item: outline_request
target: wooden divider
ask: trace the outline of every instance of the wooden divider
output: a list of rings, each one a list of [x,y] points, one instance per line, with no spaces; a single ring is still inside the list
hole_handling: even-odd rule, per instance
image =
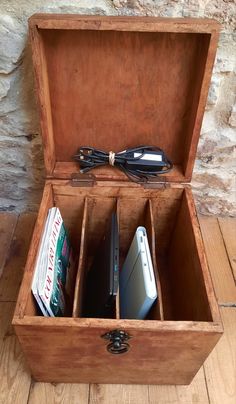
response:
[[[81,315],[82,305],[82,289],[84,278],[84,271],[86,256],[87,240],[86,233],[87,229],[88,213],[88,198],[85,198],[83,216],[82,222],[81,237],[80,250],[76,280],[75,285],[74,299],[72,317],[78,317]]]
[[[157,259],[156,250],[156,238],[154,222],[154,217],[153,210],[152,201],[150,198],[148,201],[148,213],[146,226],[147,230],[148,238],[151,254],[156,284],[158,297],[158,301],[157,299],[158,304],[154,305],[150,313],[150,318],[152,319],[156,317],[160,317],[158,318],[163,321],[164,319],[163,304],[161,284],[160,280],[159,271],[159,267]]]
[[[116,312],[116,319],[120,319],[120,302],[119,285],[118,288],[116,299],[116,308],[115,306]],[[117,213],[118,229],[118,233],[120,234],[120,203],[120,198],[117,198]],[[119,272],[121,268],[120,267],[120,261],[119,264]]]
[[[78,268],[75,286],[75,290],[72,317],[79,317],[83,316],[83,304],[85,288],[85,278],[86,272],[91,265],[91,252],[95,252],[100,242],[97,238],[101,239],[105,230],[109,218],[116,205],[119,234],[119,239],[121,248],[120,253],[120,268],[121,270],[126,255],[133,237],[138,226],[143,226],[146,228],[150,247],[158,294],[157,304],[154,305],[149,314],[148,319],[163,320],[163,308],[161,287],[156,258],[155,233],[152,204],[151,200],[146,198],[127,200],[127,198],[85,198],[82,224],[80,250],[78,264]],[[120,319],[120,297],[118,292],[116,301],[115,318]]]

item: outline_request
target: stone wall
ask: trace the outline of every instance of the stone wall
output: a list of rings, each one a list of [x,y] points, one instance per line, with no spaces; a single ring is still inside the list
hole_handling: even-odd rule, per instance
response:
[[[214,0],[208,1],[198,0],[158,0],[154,1],[128,0],[100,0],[96,1],[54,0],[50,1],[40,0],[1,0],[0,5],[0,174],[0,209],[21,211],[38,209],[44,182],[44,174],[42,148],[39,132],[38,114],[34,98],[32,64],[27,35],[27,18],[36,12],[124,15],[146,15],[176,17],[207,17],[214,18],[222,24],[222,30],[205,114],[204,118],[192,182],[197,206],[199,212],[209,214],[223,214],[236,215],[236,105],[235,100],[236,78],[236,34],[235,30],[236,4],[234,0]]]

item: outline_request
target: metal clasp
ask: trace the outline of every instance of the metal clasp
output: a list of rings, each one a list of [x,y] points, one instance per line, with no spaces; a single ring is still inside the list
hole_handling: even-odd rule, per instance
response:
[[[116,330],[118,329],[108,332],[100,337],[102,337],[102,338],[110,341],[110,342],[107,346],[108,353],[109,352],[113,354],[121,354],[126,352],[130,349],[130,345],[125,341],[128,341],[131,337],[128,333],[122,330]]]

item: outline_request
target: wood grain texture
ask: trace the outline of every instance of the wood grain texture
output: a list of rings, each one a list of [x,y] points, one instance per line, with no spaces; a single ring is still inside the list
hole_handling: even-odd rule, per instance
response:
[[[31,244],[23,281],[20,292],[14,319],[14,325],[34,377],[40,381],[69,382],[144,383],[143,374],[146,374],[146,383],[154,384],[158,383],[165,384],[173,383],[182,384],[189,383],[218,340],[222,332],[220,320],[214,307],[214,296],[207,285],[209,303],[204,300],[206,308],[205,312],[211,311],[212,318],[192,315],[185,321],[157,321],[156,315],[150,320],[137,320],[69,318],[47,318],[36,316],[32,309],[31,285],[33,273],[33,265],[40,236],[49,206],[63,196],[63,204],[68,197],[68,214],[71,218],[78,204],[82,206],[87,196],[86,242],[87,246],[86,258],[88,263],[98,245],[107,224],[107,220],[119,199],[119,222],[121,237],[121,250],[125,255],[130,238],[130,228],[134,232],[137,224],[153,225],[155,230],[156,223],[163,221],[168,229],[170,203],[167,210],[163,209],[167,200],[181,201],[183,188],[140,189],[137,199],[136,188],[102,187],[98,186],[72,189],[68,186],[55,186],[53,181],[47,181],[37,223]],[[188,248],[199,261],[196,269],[195,283],[200,291],[204,290],[202,276],[205,265],[200,243],[200,234],[197,230],[197,225],[190,191],[184,191],[188,197],[183,207],[187,217],[188,223],[180,210],[176,212],[179,222],[183,224],[187,238],[192,240]],[[116,328],[123,329],[132,335],[131,348],[127,355],[117,358],[107,352],[105,342],[101,337],[104,333]],[[151,214],[149,199],[158,199],[162,209]],[[197,297],[188,295],[187,304],[192,307]],[[75,220],[73,227],[80,235],[81,231],[80,225]],[[67,209],[64,209],[65,220],[67,220]],[[204,283],[209,281],[204,275]],[[200,322],[209,319],[214,321]]]
[[[50,383],[43,383],[33,382],[31,386],[28,404],[57,404],[61,403],[68,404],[88,404],[89,390],[89,385],[83,384],[64,384],[60,383],[55,385]]]
[[[207,389],[203,367],[198,371],[198,372],[189,386],[149,386],[149,403],[152,404],[206,404],[210,403],[208,398],[208,394]]]
[[[153,213],[153,217],[155,234],[156,248],[157,256],[162,255],[166,255],[169,247],[172,235],[180,208],[183,195],[183,189],[178,189],[167,193],[165,198],[158,198],[158,191],[155,191],[156,197],[151,198],[151,201]]]
[[[63,177],[57,169],[57,175],[53,170],[56,162],[71,162],[80,145],[87,144],[97,148],[118,151],[140,144],[151,144],[163,148],[176,167],[180,167],[180,176],[174,171],[165,177],[165,181],[189,181],[192,171],[217,43],[218,24],[209,20],[195,21],[191,19],[165,20],[156,18],[114,18],[100,17],[92,18],[77,16],[60,16],[35,16],[30,19],[30,29],[36,78],[36,87],[40,101],[42,134],[45,148],[45,162],[47,175]]]
[[[196,155],[199,136],[202,124],[202,121],[205,109],[211,77],[213,67],[215,58],[218,40],[219,36],[219,32],[214,32],[211,36],[201,41],[201,46],[196,53],[196,62],[200,59],[206,61],[204,65],[195,63],[195,69],[197,69],[197,74],[195,73],[196,81],[195,85],[191,87],[189,95],[189,100],[195,108],[191,107],[190,117],[187,123],[187,131],[190,131],[191,136],[186,137],[186,141],[184,145],[184,157],[185,155],[184,163],[185,173],[186,177],[192,176],[192,173]]]
[[[121,171],[115,167],[103,166],[105,167],[99,167],[93,170],[91,173],[94,176],[95,180],[101,182],[101,184],[106,181],[114,181],[118,184],[119,180],[122,186],[124,182],[130,182],[130,179]],[[56,162],[51,178],[60,179],[66,179],[71,178],[71,173],[75,174],[79,173],[79,167],[78,163],[72,162]],[[173,169],[168,173],[157,176],[156,177],[154,182],[179,182],[190,181],[191,177],[187,178],[185,175],[184,177],[183,168],[179,165],[174,164]],[[137,187],[143,186],[136,183],[130,183],[132,188],[133,187],[139,188]]]
[[[18,221],[11,244],[9,253],[9,257],[4,268],[0,285],[0,301],[16,301],[20,285],[23,277],[24,267],[26,260],[32,233],[36,217],[36,213],[26,213],[21,215]]]
[[[56,204],[61,210],[64,219],[69,231],[75,251],[79,250],[84,201],[85,197],[89,197],[91,202],[90,216],[93,220],[90,219],[89,241],[91,252],[98,244],[98,242],[101,237],[99,229],[104,228],[106,220],[105,216],[110,214],[116,203],[116,198],[121,198],[124,202],[127,197],[133,205],[138,203],[141,206],[146,203],[148,197],[154,200],[158,195],[160,213],[158,213],[158,220],[155,221],[161,228],[166,227],[168,222],[171,218],[168,213],[171,209],[171,200],[180,199],[184,188],[179,184],[172,187],[163,185],[160,189],[151,189],[139,187],[139,196],[140,202],[136,203],[136,188],[126,184],[126,188],[120,188],[114,181],[111,186],[77,187],[75,188],[70,186],[67,181],[47,180],[45,187],[37,221],[32,239],[24,276],[24,280],[21,287],[18,302],[16,308],[16,315],[24,316],[24,313],[31,315],[35,314],[35,307],[31,294],[31,285],[36,254],[40,236],[46,217],[49,208]],[[132,213],[137,216],[137,211]],[[167,211],[164,209],[167,204]],[[124,203],[124,208],[128,205]],[[162,222],[167,224],[163,226]]]
[[[17,338],[16,338],[11,324],[15,303],[7,302],[0,302],[0,403],[9,404],[21,403],[23,404],[27,402],[31,379],[25,364],[25,360]]]
[[[235,283],[236,281],[236,218],[219,218],[218,220],[224,242],[228,257],[232,270],[234,277]]]
[[[83,217],[82,221],[81,236],[80,250],[79,254],[78,267],[75,285],[75,290],[73,308],[72,316],[77,317],[81,316],[82,312],[83,290],[84,286],[85,268],[85,264],[87,249],[87,244],[86,246],[87,240],[86,234],[87,230],[88,212],[88,200],[86,197],[84,204]]]
[[[168,181],[190,181],[214,56],[219,25],[213,21],[185,19],[177,20],[67,16],[48,15],[43,17],[39,15],[30,18],[30,31],[33,48],[33,57],[36,76],[36,84],[41,112],[41,125],[44,144],[46,172],[49,177],[65,178],[69,181],[47,181],[36,227],[32,241],[14,319],[14,326],[34,377],[39,381],[98,383],[145,383],[154,384],[185,384],[190,382],[220,337],[222,329],[210,280],[207,274],[205,259],[194,206],[189,192],[166,185]],[[74,243],[80,243],[84,201],[88,197],[88,214],[85,237],[87,246],[85,269],[98,245],[110,214],[119,199],[119,219],[121,238],[121,253],[125,254],[130,236],[129,229],[145,217],[146,205],[150,204],[152,213],[146,221],[152,236],[161,229],[168,229],[169,219],[174,234],[175,225],[179,222],[175,236],[164,237],[164,244],[150,243],[159,249],[166,260],[169,249],[183,253],[183,247],[177,239],[183,237],[188,248],[188,259],[184,264],[183,278],[187,278],[188,293],[182,301],[178,321],[139,320],[66,318],[45,318],[36,316],[30,289],[37,248],[48,208],[54,204],[60,205]],[[81,144],[88,144],[98,148],[117,151],[139,144],[155,144],[163,148],[175,165],[171,175],[159,178],[165,184],[146,184],[143,188],[137,184],[129,184],[116,171],[98,170],[95,187],[72,189],[71,175],[73,171],[72,157]],[[100,336],[114,328],[120,328],[131,334],[130,351],[124,355],[110,355],[106,349],[106,342]],[[179,287],[173,306],[180,301],[181,293]],[[201,297],[201,307],[197,307],[197,294]],[[189,274],[192,269],[194,281],[189,281]],[[186,196],[187,203],[181,205],[181,199]],[[177,252],[176,259],[181,266],[182,262]],[[174,215],[170,215],[170,209],[174,207]],[[159,200],[154,209],[153,200]],[[183,225],[185,229],[184,235],[180,230]],[[173,283],[177,279],[171,274]],[[140,388],[146,395],[146,388]]]
[[[192,212],[188,205],[188,196],[184,194],[179,213],[173,231],[172,238],[168,254],[168,281],[170,285],[170,300],[172,304],[172,319],[181,320],[212,321],[212,314],[209,302],[213,299],[207,297],[206,284],[203,273],[206,269],[202,257],[202,245],[199,246],[197,239],[194,233],[194,224],[191,216]],[[165,319],[171,319],[168,317]]]
[[[185,143],[188,133],[182,129],[183,121],[180,117],[185,115],[187,120],[189,105],[185,105],[189,86],[196,81],[196,77],[191,78],[187,72],[193,72],[194,55],[198,53],[198,34],[183,34],[170,37],[170,34],[128,32],[106,31],[77,31],[45,30],[41,32],[45,51],[54,131],[55,152],[57,161],[71,161],[72,157],[77,151],[80,145],[88,145],[101,149],[119,151],[142,144],[155,144],[164,149],[175,164],[180,164],[183,159],[183,148],[179,145],[180,140]],[[165,74],[170,65],[172,68],[167,82]],[[145,68],[148,63],[149,69]]]
[[[46,171],[49,175],[52,173],[55,165],[56,155],[55,157],[54,143],[51,110],[49,89],[48,80],[47,69],[43,45],[38,31],[36,27],[33,27],[29,32],[32,45],[32,55],[33,63],[35,74],[35,80],[36,94],[38,98],[38,102],[40,114],[40,122],[42,134],[42,138],[44,145],[44,160]]]
[[[41,236],[43,227],[47,217],[48,209],[54,206],[52,188],[50,183],[46,183],[44,189],[39,211],[35,225],[34,230],[30,244],[29,250],[24,270],[23,282],[21,284],[15,311],[15,315],[22,316],[26,313],[33,315],[35,315],[35,307],[34,303],[32,299],[31,288],[34,264],[36,257],[37,251]],[[32,236],[28,233],[28,237]],[[29,245],[29,238],[28,240],[28,247]]]
[[[111,402],[114,404],[146,404],[150,403],[149,398],[149,385],[113,385],[91,384],[90,389],[90,393],[89,404],[110,404]]]
[[[17,214],[13,213],[12,214],[6,213],[0,213],[0,278],[3,271],[4,266],[7,258],[11,240],[17,222],[18,216]]]
[[[234,352],[235,346],[234,340],[235,308],[222,308],[222,316],[224,321],[225,335],[207,360],[206,378],[210,397],[213,404],[219,404],[223,403],[230,404],[235,402],[235,398],[234,394],[235,372]],[[177,386],[148,386],[150,400],[148,402],[148,395],[146,400],[141,402],[155,404],[173,404],[182,403],[186,404],[198,402],[202,404],[208,403],[209,400],[203,401],[205,389],[202,378],[202,369],[188,387]],[[133,386],[126,386],[92,385],[90,394],[95,403],[109,403],[117,398],[122,398],[118,403],[130,403],[132,399],[136,400],[139,396],[144,398],[146,390],[146,386],[141,386],[141,390],[137,385]],[[32,388],[32,395],[31,400],[44,402],[48,393],[51,401],[47,404],[60,401],[60,397],[63,397],[65,402],[67,395],[73,403],[73,398],[70,392],[74,391],[74,387],[59,385],[58,389],[50,384],[48,385],[36,383]],[[11,335],[11,328],[8,324],[8,311],[11,316],[14,303],[0,303],[0,340],[4,334]],[[18,397],[18,393],[17,388],[8,395],[14,404],[15,402],[24,403],[24,399],[19,401],[14,397]],[[77,403],[84,396],[80,390],[80,396],[76,394]],[[3,394],[4,403],[8,403],[6,393]],[[218,246],[216,242],[215,247],[215,254],[218,255]],[[214,267],[211,267],[211,271],[214,271]],[[26,390],[24,395],[28,396]],[[193,384],[197,381],[197,386]],[[7,386],[6,391],[10,391]],[[221,270],[224,271],[224,265]],[[227,313],[225,321],[225,312]],[[138,391],[138,397],[135,392]],[[234,223],[232,218],[232,226]],[[1,380],[2,374],[0,373]]]
[[[200,216],[199,219],[207,258],[210,270],[213,283],[218,301],[219,304],[236,303],[236,288],[233,276],[229,262],[223,238],[221,232],[219,228],[218,222],[216,217],[208,217]]]
[[[146,323],[155,323],[156,331],[141,330],[136,321],[92,319],[84,320],[88,327],[81,327],[82,319],[65,319],[65,326],[59,325],[61,319],[40,319],[35,317],[36,322],[41,321],[41,326],[33,325],[35,318],[29,318],[26,326],[26,320],[14,320],[15,329],[29,363],[32,374],[37,381],[56,382],[105,383],[144,384],[189,384],[196,373],[217,342],[220,336],[219,327],[212,327],[209,323],[210,332],[204,332],[200,326],[198,331],[191,330],[191,325],[188,330],[176,330],[174,324],[166,331],[164,322],[152,321],[146,321]],[[122,355],[111,355],[106,349],[107,341],[101,338],[103,334],[115,328],[123,329],[131,335],[129,352]],[[105,327],[105,323],[110,324],[114,323],[115,327]],[[133,328],[128,327],[129,323],[133,323]],[[51,326],[56,321],[57,325]]]
[[[199,33],[204,32],[214,32],[215,30],[219,30],[219,23],[213,19],[193,18],[167,18],[145,17],[110,16],[109,17],[91,16],[87,16],[71,14],[54,14],[52,19],[52,14],[34,14],[29,21],[30,26],[35,26],[36,24],[39,28],[50,29],[70,29],[105,30],[138,31],[181,32],[195,32]]]
[[[84,198],[76,198],[76,196],[69,197],[66,195],[54,195],[54,202],[55,206],[59,208],[69,235],[70,241],[72,245],[74,251],[76,256],[79,250],[80,244],[80,233],[79,229],[81,229],[82,223],[84,203]]]
[[[152,319],[164,320],[163,302],[159,271],[156,253],[156,243],[155,239],[156,235],[155,233],[154,216],[152,202],[149,198],[145,214],[145,218],[144,227],[146,227],[147,231],[148,240],[150,248],[153,267],[157,291],[157,301],[152,307],[147,318]]]
[[[122,329],[127,328],[132,332],[137,329],[141,331],[154,332],[158,330],[162,332],[167,332],[174,331],[179,332],[214,333],[221,333],[223,329],[221,322],[207,322],[185,321],[162,321],[150,320],[148,321],[144,320],[114,319],[78,318],[59,317],[55,318],[49,317],[25,315],[23,319],[14,314],[13,325],[18,326],[18,335],[24,335],[24,329],[20,326],[30,326],[32,325],[37,328],[41,328],[47,330],[51,328],[59,331],[61,327],[66,327],[68,326],[73,327],[78,330],[92,327],[97,328],[101,327],[105,329],[111,329],[117,327]]]
[[[204,365],[205,372],[210,401],[211,404],[235,404],[236,400],[236,307],[221,307],[221,313],[225,330],[223,336],[207,360]]]
[[[92,198],[97,197],[118,197],[131,198],[135,199],[137,195],[141,198],[155,198],[159,200],[165,199],[168,200],[173,198],[180,199],[182,194],[183,189],[188,187],[188,184],[185,185],[181,184],[174,184],[160,183],[153,187],[149,184],[141,185],[133,182],[127,183],[128,182],[106,181],[99,181],[92,186],[86,187],[77,186],[73,187],[70,182],[72,181],[51,179],[46,182],[52,185],[53,193],[54,197],[62,195],[67,196],[72,196],[83,197],[88,196]]]
[[[27,369],[24,356],[18,341],[15,335],[8,335],[5,339],[0,352],[0,373],[1,377],[0,390],[0,402],[9,404],[18,403],[27,403],[31,379],[28,369]]]
[[[2,346],[6,337],[6,336],[13,335],[14,333],[11,323],[14,311],[15,304],[11,302],[0,302],[0,351]]]

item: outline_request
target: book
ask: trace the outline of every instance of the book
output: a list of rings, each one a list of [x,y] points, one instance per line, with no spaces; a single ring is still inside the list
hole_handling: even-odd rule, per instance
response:
[[[32,285],[32,292],[40,310],[44,316],[49,316],[53,317],[64,316],[70,311],[73,299],[73,290],[75,274],[75,268],[72,251],[67,232],[59,209],[54,207],[49,210],[39,246],[35,267]]]

